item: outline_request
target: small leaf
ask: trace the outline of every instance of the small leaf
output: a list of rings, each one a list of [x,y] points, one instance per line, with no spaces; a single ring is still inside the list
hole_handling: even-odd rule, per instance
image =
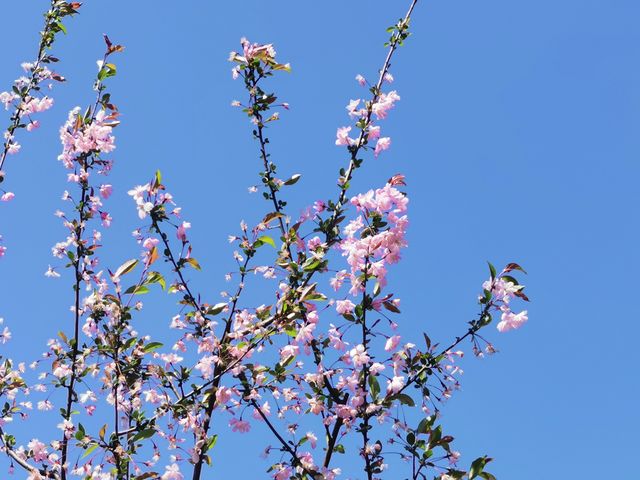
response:
[[[260,244],[268,244],[272,246],[273,248],[277,248],[274,240],[269,236],[268,236],[264,235],[266,236],[261,236],[261,237],[257,239],[256,243],[260,242]]]
[[[490,270],[491,278],[492,280],[495,279],[495,278],[497,274],[495,267],[489,262],[487,262]]]
[[[527,273],[521,266],[516,263],[510,263],[506,265],[505,270],[504,268],[505,273],[515,270],[517,270],[521,271],[526,274]]]
[[[285,216],[281,213],[277,212],[271,212],[266,215],[262,221],[265,225],[267,225],[272,221],[275,219],[284,217]]]
[[[141,431],[134,436],[132,440],[134,442],[145,439],[150,438],[156,433],[156,430],[152,428],[148,429],[146,429]]]
[[[223,311],[228,305],[227,303],[223,302],[221,302],[209,308],[207,312],[210,315],[217,315]]]
[[[188,258],[184,260],[186,261],[185,262],[192,266],[193,268],[197,270],[201,270],[201,267],[195,258]]]
[[[84,453],[81,458],[84,458],[88,456],[94,451],[95,451],[98,446],[98,444],[91,444]]]
[[[117,269],[115,273],[112,277],[115,280],[119,278],[121,276],[130,272],[134,269],[138,262],[139,261],[135,259],[131,259],[124,263]]]
[[[411,407],[412,407],[416,406],[414,401],[409,395],[403,393],[396,395],[396,399],[400,401],[401,404],[407,405]]]
[[[158,283],[164,291],[166,288],[166,283],[164,278],[159,272],[153,271],[148,274],[145,283],[149,284]]]
[[[289,179],[284,182],[285,183],[283,184],[288,186],[296,184],[298,182],[302,175],[300,174],[293,174]]]
[[[149,254],[147,265],[148,266],[152,265],[159,257],[158,250],[156,246],[153,246]]]
[[[146,345],[145,345],[144,349],[143,349],[145,353],[148,353],[158,349],[159,347],[160,349],[163,345],[162,343],[158,342],[151,342]]]
[[[136,285],[129,287],[125,292],[125,294],[130,294],[137,295],[146,294],[150,292],[149,288],[143,285]]]

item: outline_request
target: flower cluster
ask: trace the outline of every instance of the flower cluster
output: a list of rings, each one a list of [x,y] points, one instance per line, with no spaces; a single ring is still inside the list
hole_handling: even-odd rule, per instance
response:
[[[0,104],[6,110],[11,110],[10,125],[3,133],[3,146],[0,155],[0,185],[4,180],[5,175],[3,169],[8,156],[17,154],[21,149],[21,145],[16,138],[16,130],[23,129],[30,132],[41,126],[35,115],[50,109],[55,101],[48,95],[42,95],[43,86],[49,91],[53,89],[54,82],[64,82],[65,78],[48,67],[52,64],[58,62],[57,58],[47,52],[52,46],[57,34],[65,28],[62,22],[65,17],[75,15],[82,4],[78,2],[69,2],[57,0],[51,2],[51,9],[45,13],[45,24],[41,36],[37,58],[32,62],[25,62],[20,64],[25,74],[15,80],[10,91],[0,91]],[[7,202],[14,198],[14,193],[0,188],[0,201]],[[6,247],[0,245],[0,258],[6,253]]]
[[[512,276],[507,274],[515,270],[525,271],[520,266],[514,263],[510,263],[498,275],[492,265],[491,267],[491,278],[484,282],[482,286],[484,291],[484,295],[479,297],[480,303],[492,306],[490,310],[495,309],[501,313],[501,320],[497,325],[498,332],[505,332],[511,330],[520,328],[528,320],[527,311],[525,310],[518,313],[514,313],[511,308],[511,300],[517,297],[522,299],[528,301],[527,297],[524,293],[524,286],[519,284],[517,280]]]
[[[388,149],[391,145],[391,137],[381,137],[381,127],[373,122],[373,114],[378,121],[387,118],[389,112],[400,98],[396,91],[392,90],[387,93],[380,92],[370,101],[364,101],[360,99],[351,100],[346,107],[348,113],[351,118],[356,120],[356,127],[361,130],[358,138],[351,138],[349,135],[352,129],[351,126],[338,127],[337,131],[335,145],[340,146],[347,146],[351,148],[357,147],[357,148],[366,146],[370,141],[375,141],[374,154],[376,157],[383,151]],[[393,77],[387,73],[381,77],[382,81],[392,83]],[[361,85],[367,85],[366,80],[360,74],[356,78]],[[379,92],[380,86],[377,86],[372,89]]]
[[[7,359],[0,363],[0,394],[8,400],[0,411],[0,449],[29,473],[29,478],[66,479],[68,474],[95,480],[118,479],[200,480],[224,425],[239,434],[262,428],[274,437],[264,454],[278,457],[267,472],[276,480],[335,480],[359,460],[367,480],[379,480],[383,474],[399,477],[393,455],[412,464],[412,478],[494,478],[483,469],[491,458],[476,458],[468,472],[459,469],[460,453],[452,448],[453,438],[438,425],[440,406],[460,386],[462,342],[470,338],[475,352],[496,351],[478,332],[490,323],[492,311],[501,312],[500,332],[520,327],[527,319],[527,312],[512,312],[514,298],[527,299],[523,287],[510,273],[523,268],[511,262],[499,274],[490,264],[490,279],[483,284],[479,317],[468,322],[468,330],[444,348],[424,334],[418,345],[403,338],[399,298],[388,290],[389,268],[400,261],[407,242],[409,198],[400,188],[406,186],[403,175],[392,176],[383,187],[355,195],[347,194],[354,173],[362,164],[361,149],[370,150],[376,156],[390,147],[391,139],[382,136],[377,121],[385,119],[400,97],[395,91],[382,91],[383,84],[394,82],[389,67],[393,54],[406,38],[414,0],[406,16],[390,29],[389,51],[375,86],[359,75],[358,84],[370,87],[372,98],[352,100],[346,108],[360,134],[350,138],[351,126],[338,129],[336,144],[348,147],[349,166],[340,170],[337,198],[315,202],[299,215],[290,215],[282,191],[300,182],[300,173],[278,178],[265,128],[278,117],[276,95],[262,90],[263,80],[290,65],[277,63],[275,47],[241,40],[242,52],[231,52],[234,77],[243,79],[249,101],[242,107],[251,120],[261,159],[260,173],[269,210],[252,229],[243,220],[238,235],[232,235],[234,269],[225,279],[237,279],[235,290],[223,292],[220,303],[207,303],[188,277],[189,268],[201,270],[192,250],[191,226],[164,185],[159,171],[151,181],[128,190],[143,226],[132,232],[141,249],[141,258],[127,260],[115,269],[101,268],[102,235],[97,224],[108,227],[113,220],[103,206],[114,186],[97,178],[108,175],[114,162],[103,157],[114,151],[118,111],[105,91],[104,80],[117,73],[108,56],[123,49],[105,37],[107,52],[98,65],[96,104],[84,111],[74,108],[59,133],[63,149],[59,157],[72,187],[63,196],[68,212],[56,211],[68,232],[66,239],[53,247],[54,256],[65,260],[73,275],[73,335],[60,332],[33,368],[46,364],[36,383],[28,386],[23,377],[27,367]],[[32,438],[22,445],[2,430],[15,418],[25,418],[35,403],[25,398],[32,391],[45,396],[36,403],[38,411],[53,411],[52,391],[65,393],[53,442]],[[144,306],[138,295],[149,294],[155,284],[175,297],[178,310],[167,315],[169,346],[153,340],[137,317]],[[50,98],[6,93],[0,99],[28,116],[51,107]],[[244,286],[258,277],[276,281],[249,299]],[[0,330],[0,345],[11,339],[10,329]],[[349,455],[350,463],[341,465],[339,453]],[[52,266],[46,276],[62,277]],[[13,137],[5,150],[16,149]],[[0,200],[11,200],[10,192],[3,193]],[[54,6],[71,4],[53,0]]]

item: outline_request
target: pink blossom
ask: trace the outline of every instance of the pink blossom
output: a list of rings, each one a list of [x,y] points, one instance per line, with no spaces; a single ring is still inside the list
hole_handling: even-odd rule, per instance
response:
[[[313,207],[316,213],[322,213],[325,209],[326,208],[325,203],[321,200],[316,200],[318,201],[314,202]]]
[[[388,394],[396,394],[404,387],[405,383],[405,377],[401,376],[395,376],[391,379],[393,380],[388,380],[387,391]]]
[[[0,201],[6,202],[10,201],[15,197],[14,193],[10,192],[6,192],[1,196],[0,197]]]
[[[381,133],[381,127],[379,126],[370,126],[368,132],[368,140],[374,140],[379,138]]]
[[[10,141],[7,151],[8,154],[11,155],[15,154],[19,152],[21,148],[20,144],[14,141]]]
[[[288,480],[291,478],[293,471],[292,473],[292,468],[288,466],[280,465],[274,475],[274,479],[277,480]]]
[[[396,349],[401,339],[401,337],[397,335],[393,336],[388,339],[385,345],[385,351],[390,352]]]
[[[360,86],[364,86],[366,85],[366,81],[365,77],[364,77],[360,74],[358,74],[355,78],[357,82],[358,82]]]
[[[386,118],[389,110],[393,108],[396,101],[400,100],[400,98],[396,91],[392,91],[387,94],[382,93],[379,97],[376,103],[372,104],[372,113],[376,115],[378,119],[382,119]]]
[[[324,411],[324,406],[322,402],[322,401],[315,397],[310,397],[312,398],[307,398],[307,401],[310,407],[310,411],[316,415],[318,415],[322,412]]]
[[[356,348],[351,349],[349,353],[355,367],[361,367],[369,362],[370,358],[368,355],[364,345],[360,344],[355,347]]]
[[[223,405],[228,403],[232,399],[234,392],[231,388],[225,387],[224,386],[218,388],[216,392],[216,400],[218,405]]]
[[[190,228],[191,226],[190,222],[183,221],[181,225],[178,228],[176,234],[178,239],[182,241],[184,243],[187,241],[186,230]]]
[[[233,432],[247,433],[250,429],[250,426],[248,422],[240,420],[234,417],[230,420],[229,424],[232,429]]]
[[[351,139],[348,135],[352,128],[353,127],[347,126],[349,127],[341,127],[337,129],[336,140],[335,144],[339,146],[347,145],[351,145],[355,143],[355,140]]]
[[[348,314],[352,313],[355,307],[355,305],[350,300],[346,299],[347,300],[341,300],[336,302],[336,309],[337,313],[341,315]]]
[[[108,184],[103,184],[102,186],[101,184],[99,191],[100,191],[100,195],[105,199],[107,199],[111,196],[113,188],[112,185]]]
[[[505,332],[513,329],[517,329],[523,326],[528,319],[527,312],[526,310],[516,314],[508,310],[503,312],[501,318],[501,322],[498,323],[497,328],[500,333]]]
[[[386,368],[385,365],[382,364],[378,362],[374,362],[369,368],[370,373],[374,375],[378,375],[381,372]]]
[[[36,439],[32,439],[27,446],[32,453],[32,458],[37,462],[41,462],[46,460],[48,456],[48,452],[47,452],[45,444]]]
[[[165,473],[162,475],[161,480],[183,480],[184,476],[180,472],[179,466],[175,463],[172,464],[165,467]]]
[[[11,339],[12,335],[8,327],[5,326],[3,330],[0,334],[0,343],[5,344]],[[0,323],[2,323],[2,319],[0,319]]]
[[[391,141],[390,137],[381,137],[383,138],[379,138],[377,142],[375,147],[374,154],[377,157],[379,154],[381,152],[388,149],[391,145]]]

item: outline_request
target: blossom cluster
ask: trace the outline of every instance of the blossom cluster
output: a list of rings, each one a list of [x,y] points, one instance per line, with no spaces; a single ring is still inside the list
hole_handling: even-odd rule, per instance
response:
[[[501,320],[497,325],[498,332],[504,332],[522,327],[528,320],[528,312],[524,310],[518,313],[514,313],[511,308],[511,301],[517,297],[527,301],[529,300],[523,291],[525,286],[519,284],[517,280],[512,276],[507,274],[515,270],[523,271],[521,267],[514,263],[507,265],[503,271],[496,275],[495,270],[491,265],[492,274],[491,278],[484,282],[482,286],[484,291],[484,295],[479,297],[481,303],[491,305],[492,309],[498,310],[501,315]]]
[[[42,94],[43,86],[49,91],[53,89],[54,82],[65,82],[63,77],[50,68],[52,64],[58,62],[57,58],[47,52],[53,44],[57,34],[65,28],[62,21],[65,17],[75,15],[82,4],[78,2],[68,2],[61,0],[53,0],[51,4],[51,9],[45,13],[45,24],[41,35],[37,58],[31,62],[23,62],[21,66],[25,73],[14,81],[11,89],[7,91],[0,91],[0,105],[11,112],[10,123],[8,127],[2,134],[3,138],[2,149],[0,153],[0,185],[5,178],[4,166],[8,156],[17,154],[21,149],[21,145],[16,138],[16,130],[23,129],[30,132],[36,129],[41,125],[36,115],[52,108],[54,101],[51,96]],[[12,192],[0,187],[0,202],[10,202],[16,195]],[[0,259],[5,255],[7,247],[0,245]]]
[[[375,124],[371,115],[375,115],[376,120],[381,120],[387,118],[389,112],[400,98],[396,91],[393,90],[386,93],[381,92],[370,101],[364,101],[360,99],[351,100],[346,107],[348,114],[352,119],[356,119],[356,126],[361,132],[357,138],[351,138],[349,135],[352,129],[351,125],[337,128],[335,145],[340,146],[347,146],[352,148],[365,146],[369,142],[376,141],[374,149],[375,158],[383,151],[388,149],[391,145],[391,137],[381,137],[381,127]],[[392,83],[393,77],[387,73],[382,78],[384,82]],[[356,78],[361,85],[366,85],[366,80],[360,74]]]
[[[528,312],[513,313],[514,298],[527,300],[524,289],[510,273],[523,269],[510,263],[498,274],[492,265],[480,299],[481,311],[465,333],[444,349],[424,334],[424,347],[403,339],[400,301],[388,288],[390,267],[400,261],[407,242],[409,200],[403,175],[394,175],[383,187],[347,196],[352,174],[364,161],[358,158],[361,148],[376,155],[389,148],[391,139],[381,136],[378,120],[385,119],[400,97],[395,91],[382,92],[382,85],[394,81],[389,69],[392,54],[407,36],[408,23],[415,1],[406,17],[391,28],[390,50],[377,83],[371,86],[360,74],[356,79],[363,86],[370,85],[371,100],[353,99],[346,108],[360,135],[350,138],[351,126],[338,129],[336,144],[346,146],[351,156],[348,169],[340,169],[337,198],[313,203],[298,217],[288,214],[282,190],[299,183],[300,173],[278,179],[265,128],[279,116],[270,112],[278,97],[262,90],[262,80],[279,70],[289,71],[289,64],[278,64],[274,47],[241,40],[242,52],[232,52],[233,77],[242,77],[250,99],[243,109],[251,119],[254,139],[258,142],[267,212],[253,229],[242,221],[239,234],[228,239],[238,247],[234,252],[236,291],[222,292],[222,301],[208,303],[188,278],[188,269],[201,270],[192,250],[191,226],[164,185],[159,171],[151,181],[128,190],[142,225],[133,232],[142,254],[112,269],[102,267],[98,254],[103,242],[98,223],[107,228],[113,220],[104,206],[114,187],[100,178],[110,173],[118,114],[102,82],[117,71],[106,57],[122,48],[105,37],[107,52],[98,65],[96,104],[84,111],[75,107],[60,130],[61,160],[71,187],[63,195],[68,212],[57,212],[69,234],[51,249],[55,258],[69,260],[73,286],[73,335],[60,334],[49,341],[43,358],[30,366],[47,365],[32,386],[22,378],[28,366],[7,360],[0,364],[0,392],[8,401],[0,413],[0,441],[5,452],[34,478],[67,478],[67,474],[94,480],[141,478],[184,480],[189,467],[195,480],[200,480],[224,423],[231,432],[244,433],[260,428],[274,435],[264,454],[277,457],[268,472],[276,480],[295,478],[334,480],[348,473],[336,452],[361,460],[367,480],[376,480],[394,469],[393,454],[413,464],[413,480],[433,474],[444,479],[492,475],[483,471],[489,457],[476,458],[468,472],[457,469],[460,453],[452,449],[453,439],[438,424],[440,405],[460,386],[462,341],[471,338],[475,351],[493,311],[500,312],[499,332],[521,327]],[[22,446],[1,430],[15,418],[25,417],[35,403],[25,397],[34,391],[43,396],[35,405],[42,411],[54,410],[50,395],[57,390],[65,394],[56,440],[46,442],[34,437]],[[165,349],[137,320],[143,305],[139,295],[150,294],[153,284],[173,295],[179,307],[167,316],[170,343]],[[28,116],[51,106],[48,98],[3,98]],[[260,301],[249,301],[244,291],[252,273],[276,282],[259,292]],[[12,338],[9,328],[0,331],[0,345]],[[61,277],[52,266],[44,275]],[[95,427],[104,416],[109,423]]]

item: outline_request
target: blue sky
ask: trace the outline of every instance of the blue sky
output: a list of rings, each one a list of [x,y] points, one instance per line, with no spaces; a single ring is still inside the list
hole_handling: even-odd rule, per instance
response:
[[[419,338],[423,330],[444,343],[461,332],[476,312],[475,298],[486,275],[486,259],[498,265],[517,260],[528,270],[529,322],[522,330],[502,335],[489,333],[500,353],[488,359],[464,358],[463,389],[444,406],[444,424],[467,460],[486,453],[495,458],[490,471],[502,479],[532,480],[542,477],[595,479],[614,472],[627,479],[636,468],[639,383],[637,289],[640,229],[637,217],[640,139],[639,3],[632,0],[446,1],[420,1],[412,22],[413,35],[393,62],[394,86],[402,98],[382,128],[393,138],[393,147],[359,171],[353,191],[374,188],[399,171],[407,175],[411,224],[406,259],[392,271],[393,290],[403,301],[402,328],[406,335]],[[258,157],[246,119],[228,105],[243,94],[241,84],[231,81],[227,56],[242,37],[275,44],[280,60],[291,62],[294,71],[270,84],[292,107],[270,131],[273,156],[281,172],[304,173],[290,198],[293,211],[330,193],[346,156],[334,144],[336,127],[349,123],[344,106],[362,93],[354,79],[358,72],[372,79],[384,58],[385,28],[405,13],[405,2],[372,0],[201,2],[112,1],[87,3],[54,49],[68,82],[54,91],[56,106],[41,117],[43,128],[23,139],[24,149],[6,165],[8,183],[17,196],[11,205],[1,205],[0,230],[11,253],[0,263],[1,315],[15,333],[6,353],[21,358],[33,358],[70,318],[71,290],[66,282],[44,279],[52,245],[65,235],[53,214],[65,185],[65,172],[56,160],[60,148],[56,133],[70,108],[90,102],[96,60],[103,52],[102,32],[128,48],[116,61],[120,71],[109,87],[123,117],[118,129],[111,205],[115,223],[104,239],[110,246],[105,256],[114,263],[138,254],[130,233],[139,223],[126,190],[147,180],[158,167],[193,227],[192,242],[204,272],[192,277],[199,290],[215,300],[233,263],[226,236],[236,231],[239,220],[255,221],[265,209],[259,197],[247,194],[247,187],[257,183]],[[46,1],[11,1],[3,9],[10,18],[0,31],[0,90],[6,89],[19,73],[19,63],[33,58]],[[257,458],[263,446],[235,436],[219,453],[217,478],[224,478],[242,460],[248,478],[260,478],[266,464]],[[171,299],[157,300],[170,310],[150,306],[146,318],[150,329],[166,323],[174,307]]]

